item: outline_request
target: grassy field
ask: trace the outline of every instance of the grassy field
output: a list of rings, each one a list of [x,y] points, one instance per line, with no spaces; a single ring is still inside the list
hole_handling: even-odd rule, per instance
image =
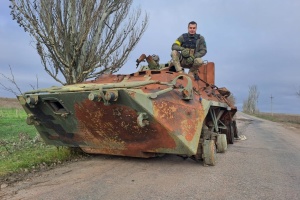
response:
[[[259,113],[254,115],[255,116],[272,121],[276,122],[289,123],[297,125],[298,123],[300,126],[300,115],[284,114],[276,113],[270,114],[272,113]]]
[[[0,107],[0,173],[0,177],[2,177],[12,173],[23,171],[28,172],[32,170],[37,168],[42,165],[49,165],[56,162],[59,162],[70,159],[72,156],[68,148],[57,148],[53,146],[46,145],[41,139],[38,134],[34,126],[30,126],[26,124],[26,113],[20,108],[6,108]]]

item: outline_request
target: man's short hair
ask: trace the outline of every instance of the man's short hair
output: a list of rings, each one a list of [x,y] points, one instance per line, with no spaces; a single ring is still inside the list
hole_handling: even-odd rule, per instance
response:
[[[195,24],[197,27],[197,23],[194,21],[190,21],[192,22],[189,22],[188,26],[191,24]]]

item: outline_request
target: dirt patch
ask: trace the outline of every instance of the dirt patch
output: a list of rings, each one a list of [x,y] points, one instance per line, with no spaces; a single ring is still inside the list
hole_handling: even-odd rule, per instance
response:
[[[6,98],[0,97],[0,107],[9,108],[22,108],[22,107],[17,99],[18,98]]]
[[[297,133],[300,134],[300,124],[291,123],[285,122],[279,122],[286,128],[292,130]]]

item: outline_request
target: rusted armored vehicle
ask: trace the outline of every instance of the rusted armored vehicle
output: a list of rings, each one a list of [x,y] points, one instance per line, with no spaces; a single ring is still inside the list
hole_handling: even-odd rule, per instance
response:
[[[102,75],[95,80],[89,81],[83,83],[58,87],[54,87],[27,92],[17,97],[28,115],[27,123],[35,126],[43,139],[48,145],[78,147],[87,153],[117,155],[137,157],[153,157],[165,154],[174,154],[196,160],[203,160],[204,164],[215,165],[216,159],[216,152],[225,152],[228,143],[233,143],[237,133],[234,117],[237,110],[235,106],[230,104],[227,98],[231,93],[225,88],[218,88],[215,84],[215,67],[213,62],[207,62],[200,67],[198,74],[192,75],[175,72],[174,66],[169,66],[156,70],[144,69],[131,74],[124,75],[120,74],[110,74]]]

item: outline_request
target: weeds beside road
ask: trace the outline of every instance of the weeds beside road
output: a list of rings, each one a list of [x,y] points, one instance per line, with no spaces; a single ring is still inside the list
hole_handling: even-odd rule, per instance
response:
[[[36,130],[34,126],[30,126],[26,124],[26,114],[23,109],[13,108],[5,108],[1,107],[0,112],[0,178],[3,178],[11,174],[16,173],[22,172],[26,173],[58,164],[64,161],[72,159],[74,156],[68,148],[58,148],[54,146],[46,145],[40,137]]]
[[[281,123],[287,126],[287,128],[291,128],[300,130],[300,115],[286,114],[276,113],[270,114],[272,113],[264,113],[260,112],[262,113],[257,113],[252,115],[254,116],[271,121]]]

